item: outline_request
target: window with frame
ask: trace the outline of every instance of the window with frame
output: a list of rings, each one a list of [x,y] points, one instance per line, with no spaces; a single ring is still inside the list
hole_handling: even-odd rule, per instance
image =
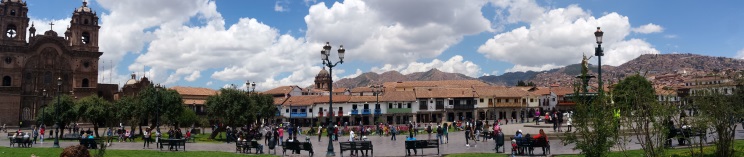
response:
[[[364,104],[363,107],[363,109],[366,109],[364,110],[369,109],[369,104]]]
[[[449,100],[449,105],[454,105],[454,100]]]
[[[411,103],[407,103],[407,108],[411,108]]]
[[[306,109],[300,109],[300,112],[304,112],[302,113],[306,112]]]
[[[287,110],[284,112],[289,113],[289,109],[285,109]]]
[[[352,107],[353,110],[356,110],[357,109],[357,105],[355,104],[353,104]]]
[[[393,103],[389,103],[388,106],[389,104],[388,108],[393,108]]]
[[[397,105],[398,108],[402,108],[402,103],[398,103],[398,107]]]
[[[483,103],[484,102],[484,98],[480,98],[479,101],[481,103]]]

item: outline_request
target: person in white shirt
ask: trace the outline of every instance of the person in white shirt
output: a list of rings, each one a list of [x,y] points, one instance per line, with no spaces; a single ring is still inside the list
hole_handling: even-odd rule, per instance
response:
[[[351,131],[350,131],[349,135],[350,133],[349,138],[350,136],[349,142],[353,142],[354,140],[354,135],[355,137],[354,132],[353,130]]]

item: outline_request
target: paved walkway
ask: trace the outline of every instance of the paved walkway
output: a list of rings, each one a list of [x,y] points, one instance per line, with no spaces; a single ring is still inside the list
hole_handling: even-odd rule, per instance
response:
[[[448,144],[441,145],[440,154],[472,153],[476,152],[491,153],[495,152],[493,149],[495,145],[494,141],[490,140],[483,142],[478,142],[470,141],[470,147],[465,146],[464,132],[453,132],[449,135],[450,140]],[[396,141],[391,141],[389,136],[368,136],[369,141],[372,141],[374,148],[374,156],[404,156],[405,152],[404,145],[405,135],[398,135]],[[187,151],[212,151],[235,152],[235,143],[228,144],[224,143],[187,143]],[[575,145],[563,145],[560,140],[555,138],[558,135],[550,129],[543,128],[550,138],[551,150],[551,154],[578,154],[579,150],[571,150]],[[108,149],[158,151],[153,143],[149,149],[142,149],[143,142],[137,143],[115,143]],[[537,134],[539,127],[527,127],[523,124],[510,124],[502,126],[505,133],[512,134],[517,130],[521,130],[525,133]],[[323,156],[326,154],[328,138],[324,136],[319,143],[317,136],[310,136],[311,141],[316,155]],[[419,155],[423,154],[427,156],[436,156],[437,149],[425,149],[423,153],[419,151]],[[736,139],[744,139],[744,131],[738,126],[736,134]],[[42,144],[33,145],[35,147],[51,147],[53,140],[47,140]],[[628,149],[640,149],[640,145],[630,140],[628,145]],[[59,142],[62,148],[78,144],[78,142]],[[8,147],[8,139],[4,137],[0,139],[1,147]],[[338,142],[333,142],[336,155],[340,156],[339,147]],[[428,139],[428,134],[420,134],[415,138],[420,139]],[[508,141],[504,143],[507,154],[511,148]],[[309,155],[305,150],[299,155],[291,155],[294,156],[305,156]],[[349,137],[340,137],[338,141],[346,141]],[[713,136],[708,136],[708,142],[713,142]],[[304,142],[305,136],[300,134],[300,139]],[[535,153],[542,153],[542,151],[536,149]],[[436,134],[432,134],[432,139],[436,138]],[[349,152],[344,152],[344,156],[349,155]],[[507,141],[510,136],[506,134]],[[676,147],[677,142],[673,142]],[[281,154],[280,150],[276,153]],[[263,140],[259,143],[263,144]]]

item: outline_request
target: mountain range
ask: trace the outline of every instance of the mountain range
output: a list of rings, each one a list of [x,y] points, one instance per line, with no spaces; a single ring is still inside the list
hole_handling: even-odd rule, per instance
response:
[[[372,72],[365,73],[353,78],[345,78],[334,82],[336,87],[352,88],[380,84],[384,82],[413,81],[459,80],[468,80],[477,79],[491,84],[498,85],[512,86],[516,85],[518,81],[533,82],[539,86],[546,86],[554,84],[563,85],[571,84],[575,80],[574,77],[580,74],[581,64],[572,64],[564,67],[543,71],[509,72],[496,76],[483,76],[476,78],[471,77],[458,73],[449,73],[434,69],[424,72],[417,72],[404,75],[396,71],[390,71],[379,74]],[[696,75],[704,75],[729,70],[737,70],[744,69],[744,60],[724,57],[717,57],[692,54],[645,54],[618,66],[602,65],[603,76],[605,81],[617,81],[630,74],[657,75],[673,74]],[[590,74],[595,75],[598,71],[597,66],[591,65],[591,70]]]

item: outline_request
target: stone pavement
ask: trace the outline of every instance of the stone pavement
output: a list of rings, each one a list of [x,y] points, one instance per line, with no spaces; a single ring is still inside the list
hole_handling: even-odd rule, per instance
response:
[[[487,153],[493,153],[495,144],[493,140],[484,141],[478,142],[470,141],[470,147],[465,147],[464,132],[451,132],[449,136],[450,140],[448,144],[441,145],[439,154],[474,153],[480,152]],[[389,136],[368,136],[369,141],[372,141],[374,148],[374,156],[405,156],[404,142],[406,134],[402,135],[398,135],[396,141],[391,141]],[[212,151],[235,152],[235,143],[228,144],[224,143],[187,143],[187,151]],[[574,145],[563,145],[559,139],[557,139],[558,133],[553,132],[552,129],[543,128],[550,138],[551,150],[551,154],[578,154],[579,150],[572,150]],[[526,128],[524,124],[511,124],[502,126],[502,130],[507,133],[506,140],[519,129],[526,133],[535,134],[539,131],[540,127],[529,127],[529,123]],[[142,149],[143,143],[120,143],[116,142],[108,149],[132,150],[159,151],[159,149],[155,149],[155,144],[151,145],[149,149]],[[325,156],[327,148],[328,137],[322,137],[319,143],[317,136],[310,136],[310,140],[313,145],[314,151],[316,156]],[[418,155],[423,154],[427,156],[436,156],[437,149],[425,149],[423,153],[419,150]],[[53,139],[48,139],[42,144],[33,145],[35,147],[51,147]],[[738,126],[736,134],[736,139],[744,139],[744,131]],[[640,149],[640,145],[635,142],[630,141],[628,145],[628,149]],[[78,144],[78,142],[60,142],[62,148]],[[0,138],[1,147],[8,147],[8,139],[4,137]],[[339,147],[338,142],[333,142],[336,155],[340,157]],[[507,154],[511,148],[509,141],[505,141],[505,149]],[[427,139],[428,135],[424,133],[416,136],[417,139]],[[301,155],[289,155],[292,156],[306,156],[310,155],[306,151],[302,151]],[[348,137],[340,137],[339,141],[347,141]],[[709,135],[708,142],[713,142],[713,135]],[[299,138],[304,142],[305,136],[300,134]],[[281,147],[276,147],[280,150],[276,153],[281,155]],[[542,153],[542,150],[536,150],[535,153]],[[432,138],[436,138],[436,134],[432,134]],[[344,152],[345,156],[349,155],[349,152]],[[675,139],[674,146],[678,145]],[[618,150],[618,148],[613,148],[613,150]]]

